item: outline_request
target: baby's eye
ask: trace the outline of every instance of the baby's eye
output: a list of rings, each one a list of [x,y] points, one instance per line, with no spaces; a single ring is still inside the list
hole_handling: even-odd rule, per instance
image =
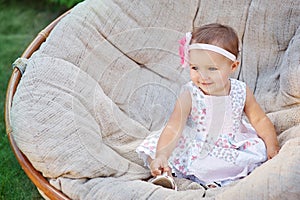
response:
[[[194,66],[192,66],[192,69],[197,71],[199,68],[200,67]]]
[[[216,67],[209,67],[208,70],[211,71],[215,71],[219,69]]]

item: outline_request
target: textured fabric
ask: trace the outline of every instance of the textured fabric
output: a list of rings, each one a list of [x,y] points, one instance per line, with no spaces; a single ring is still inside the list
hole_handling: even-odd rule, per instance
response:
[[[26,69],[14,96],[11,116],[13,135],[19,147],[37,169],[57,188],[73,199],[167,199],[200,198],[205,194],[205,198],[228,199],[299,199],[299,175],[300,101],[299,79],[300,35],[300,2],[292,0],[274,0],[271,5],[268,1],[256,0],[228,1],[206,0],[197,1],[115,0],[87,0],[74,8],[53,30],[47,39],[28,61]],[[241,40],[241,65],[234,77],[247,83],[254,92],[258,101],[274,123],[282,149],[276,157],[257,168],[248,176],[237,183],[224,188],[206,191],[187,180],[177,180],[180,191],[171,191],[140,180],[149,178],[150,174],[136,154],[135,149],[151,132],[159,130],[165,123],[173,109],[174,103],[182,85],[189,81],[189,73],[181,68],[178,53],[178,40],[193,27],[212,22],[217,22],[230,25],[236,29]]]
[[[206,95],[196,86],[191,82],[184,85],[182,91],[187,90],[191,96],[192,104],[191,112],[188,117],[186,125],[176,147],[173,152],[169,160],[171,166],[178,177],[184,177],[188,178],[192,175],[197,177],[198,182],[205,185],[214,182],[226,183],[246,176],[256,167],[266,160],[266,150],[263,141],[257,135],[253,128],[242,119],[246,95],[246,87],[244,83],[234,79],[230,79],[231,83],[231,89],[228,96],[210,96]],[[155,158],[156,148],[161,132],[156,132],[156,134],[151,134],[138,146],[137,152],[146,164],[148,155],[153,159]]]

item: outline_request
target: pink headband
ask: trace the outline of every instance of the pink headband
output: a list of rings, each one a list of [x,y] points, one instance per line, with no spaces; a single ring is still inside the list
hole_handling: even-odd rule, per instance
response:
[[[190,43],[192,36],[191,32],[187,32],[185,37],[184,37],[179,41],[180,43],[179,54],[181,58],[181,63],[183,68],[185,68],[189,66],[189,50],[195,49],[199,49],[208,50],[218,53],[233,61],[237,60],[236,59],[236,56],[224,49],[214,45],[208,44],[198,43],[194,43],[190,45]]]

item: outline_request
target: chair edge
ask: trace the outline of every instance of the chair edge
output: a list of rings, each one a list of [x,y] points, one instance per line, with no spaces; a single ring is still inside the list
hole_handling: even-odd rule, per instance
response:
[[[41,173],[36,170],[24,154],[20,150],[17,145],[12,135],[13,131],[12,130],[10,118],[10,114],[13,98],[22,75],[20,71],[16,68],[14,68],[8,84],[6,95],[5,108],[4,112],[5,118],[6,131],[12,150],[20,165],[26,174],[36,187],[44,193],[47,197],[51,199],[64,200],[69,200],[69,198],[60,191],[52,186],[45,177],[43,177]],[[21,57],[25,58],[29,58],[40,46],[47,38],[50,33],[60,20],[70,13],[72,11],[68,9],[68,11],[64,13],[57,18],[39,33],[36,37],[30,44],[23,53]]]

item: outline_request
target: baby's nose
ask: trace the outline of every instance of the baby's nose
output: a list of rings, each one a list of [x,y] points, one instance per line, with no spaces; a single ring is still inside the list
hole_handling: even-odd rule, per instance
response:
[[[209,79],[209,75],[208,74],[204,72],[200,72],[199,74],[201,78],[201,79],[205,80]]]

